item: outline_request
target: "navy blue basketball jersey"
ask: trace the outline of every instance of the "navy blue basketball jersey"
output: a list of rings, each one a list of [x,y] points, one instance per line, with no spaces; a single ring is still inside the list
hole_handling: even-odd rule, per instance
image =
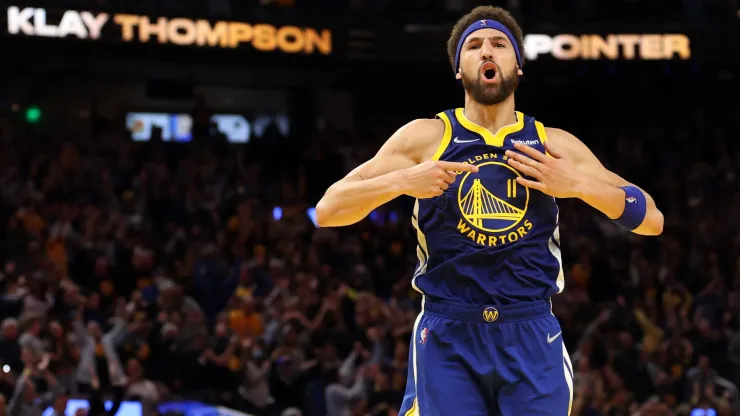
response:
[[[419,261],[412,282],[414,288],[429,298],[478,305],[488,304],[503,305],[547,299],[563,290],[564,284],[559,243],[558,210],[555,198],[518,184],[516,178],[524,175],[507,164],[506,150],[515,150],[514,143],[520,142],[545,153],[544,143],[547,139],[544,126],[530,117],[516,111],[517,122],[502,128],[495,134],[466,118],[463,109],[443,111],[436,116],[444,122],[446,133],[433,159],[473,164],[479,167],[478,173],[461,173],[441,196],[416,201],[412,221],[418,236],[417,256]]]

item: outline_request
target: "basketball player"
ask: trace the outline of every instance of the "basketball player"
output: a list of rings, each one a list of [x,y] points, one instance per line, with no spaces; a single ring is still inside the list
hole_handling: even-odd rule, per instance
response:
[[[357,223],[378,206],[404,194],[417,198],[412,219],[418,238],[418,265],[411,285],[423,294],[422,311],[415,324],[411,346],[407,388],[400,415],[442,416],[539,415],[565,416],[570,414],[573,392],[573,372],[557,319],[552,315],[550,298],[564,290],[559,239],[557,198],[579,198],[625,229],[641,235],[660,235],[664,218],[649,195],[605,168],[582,142],[566,131],[548,127],[515,110],[515,93],[524,63],[523,33],[507,10],[486,6],[477,8],[456,22],[448,42],[448,54],[457,78],[465,89],[465,107],[439,113],[436,119],[417,119],[398,130],[373,157],[328,189],[316,208],[319,226],[342,226]]]

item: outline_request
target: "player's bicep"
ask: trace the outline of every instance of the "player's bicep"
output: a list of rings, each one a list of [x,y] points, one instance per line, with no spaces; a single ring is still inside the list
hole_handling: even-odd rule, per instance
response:
[[[587,160],[576,164],[579,170],[585,173],[589,176],[596,178],[605,183],[618,187],[627,186],[632,184],[617,174],[604,167],[602,163],[594,156],[593,160]]]
[[[563,130],[548,128],[547,133],[552,145],[564,152],[574,163],[580,171],[607,184],[617,187],[621,187],[630,185],[637,186],[606,168],[587,146],[576,137],[570,133]],[[643,190],[648,200],[648,205],[654,205],[652,198]]]
[[[551,145],[567,155],[573,162],[580,171],[601,181],[617,187],[624,186],[630,184],[626,180],[606,168],[586,145],[573,135],[561,129],[547,128],[547,135]]]
[[[442,136],[444,127],[439,120],[419,119],[411,122],[402,127],[393,134],[379,150],[374,157],[356,168],[347,175],[345,179],[350,180],[365,180],[377,177],[393,172],[415,166],[428,157],[427,153]]]
[[[351,180],[365,180],[377,177],[396,171],[412,167],[417,164],[412,158],[407,155],[402,153],[384,152],[380,152],[371,159],[365,162],[347,174],[346,179]]]

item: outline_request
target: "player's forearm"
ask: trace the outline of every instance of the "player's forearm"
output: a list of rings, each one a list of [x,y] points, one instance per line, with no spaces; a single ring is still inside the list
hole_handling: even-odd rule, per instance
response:
[[[397,171],[376,177],[365,180],[359,177],[349,177],[332,185],[319,202],[316,208],[316,217],[319,227],[334,227],[350,225],[358,222],[365,218],[374,209],[396,198],[404,193]]]
[[[581,188],[579,198],[589,205],[603,213],[613,220],[619,218],[625,210],[625,191],[621,188],[604,182],[595,178],[586,178]],[[657,235],[661,234],[663,228],[664,220],[662,213],[658,210],[654,201],[646,192],[642,191],[645,196],[647,204],[647,210],[644,219],[640,225],[631,232],[642,235]]]

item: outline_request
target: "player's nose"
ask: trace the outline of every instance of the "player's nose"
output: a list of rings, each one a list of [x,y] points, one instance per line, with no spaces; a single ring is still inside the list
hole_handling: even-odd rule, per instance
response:
[[[484,42],[480,49],[481,51],[481,58],[484,60],[492,60],[494,48],[493,47],[489,42]]]

